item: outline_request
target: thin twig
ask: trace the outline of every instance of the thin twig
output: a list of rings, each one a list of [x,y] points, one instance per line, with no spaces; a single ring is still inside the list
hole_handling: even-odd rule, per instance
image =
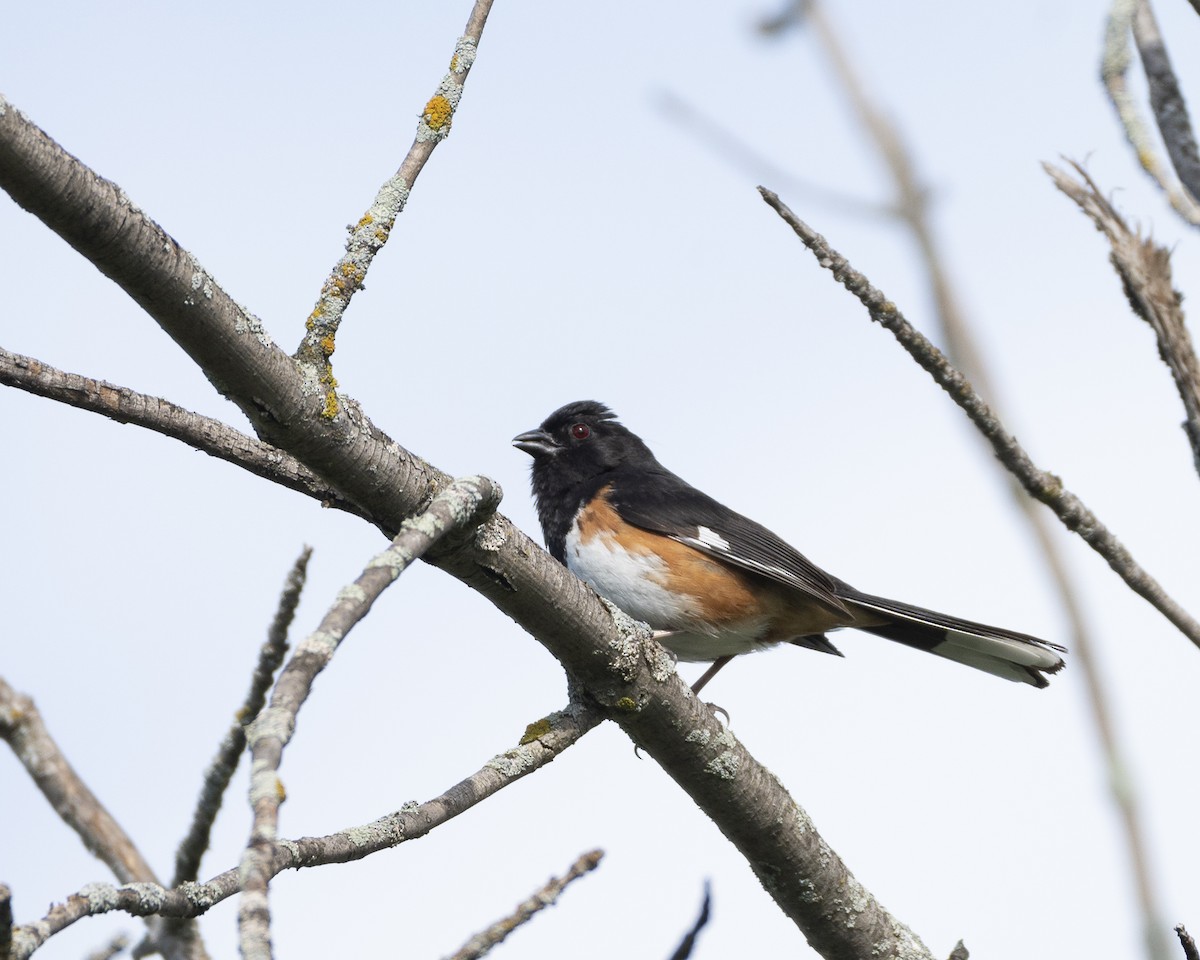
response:
[[[266,639],[261,648],[248,692],[205,775],[202,788],[188,833],[176,852],[175,869],[172,887],[197,879],[201,859],[209,844],[212,825],[221,807],[224,794],[233,776],[246,745],[246,727],[261,711],[272,682],[287,650],[288,631],[301,597],[312,549],[305,546],[289,573]]]
[[[485,955],[518,927],[532,919],[538,912],[554,904],[568,885],[596,868],[604,856],[603,851],[598,849],[582,855],[572,864],[566,875],[560,878],[551,878],[547,883],[519,905],[511,915],[492,925],[474,936],[447,960],[477,960]]]
[[[1133,34],[1147,79],[1152,109],[1174,170],[1193,201],[1200,200],[1200,160],[1186,105],[1149,0],[1139,0],[1133,20]]]
[[[418,176],[437,145],[449,135],[454,113],[459,103],[466,78],[475,59],[477,49],[493,0],[475,0],[464,34],[457,41],[449,70],[420,115],[414,142],[398,170],[381,187],[374,201],[350,232],[344,253],[323,285],[317,302],[306,323],[306,333],[296,353],[298,359],[315,368],[325,396],[325,415],[331,418],[337,415],[336,381],[331,371],[330,358],[335,349],[335,339],[345,310],[355,292],[361,288],[376,254],[385,244]]]
[[[1086,541],[1134,591],[1149,602],[1195,644],[1200,647],[1200,623],[1164,592],[1163,588],[1140,566],[1114,536],[1084,504],[1063,486],[1061,479],[1038,468],[1013,436],[1007,431],[961,373],[954,369],[936,347],[908,323],[896,306],[858,272],[814,230],[795,215],[772,191],[759,187],[765,201],[789,224],[820,264],[865,305],[874,320],[890,331],[913,357],[955,401],[990,442],[1001,462],[1017,477],[1028,492],[1053,510],[1066,527]]]
[[[489,760],[482,768],[435,798],[421,804],[411,804],[374,821],[322,837],[274,842],[269,867],[272,877],[286,870],[350,862],[422,837],[503,789],[548,764],[602,721],[603,715],[597,708],[575,703],[528,726],[518,745]],[[186,883],[173,891],[147,882],[116,887],[106,884],[92,884],[53,907],[39,922],[14,928],[12,960],[24,960],[51,937],[82,918],[120,910],[136,916],[158,915],[175,918],[196,918],[243,889],[239,869],[234,867],[203,883]]]
[[[366,514],[289,453],[249,436],[218,420],[195,413],[168,401],[107,382],[60,370],[31,357],[12,353],[0,347],[0,384],[10,386],[81,409],[100,414],[120,423],[133,424],[181,441],[202,452],[240,467],[255,475],[316,499],[326,506],[342,510],[370,520]]]
[[[1161,160],[1137,104],[1129,90],[1126,75],[1131,59],[1129,41],[1139,0],[1114,0],[1106,25],[1101,67],[1101,79],[1116,111],[1126,136],[1143,168],[1163,190],[1172,206],[1185,221],[1194,225],[1200,224],[1200,207],[1192,197],[1187,194]]]
[[[1198,951],[1196,942],[1188,932],[1183,924],[1179,924],[1174,929],[1179,939],[1185,956],[1185,960],[1200,960],[1200,951]]]
[[[86,849],[105,863],[122,883],[159,883],[154,872],[131,839],[86,785],[66,759],[49,733],[32,699],[15,691],[0,677],[0,737],[6,741],[57,814],[81,839]],[[150,922],[149,933],[167,958],[206,958],[197,930],[167,931],[160,922]]]
[[[948,960],[969,960],[969,953],[962,940],[959,940],[949,957]]]
[[[129,938],[123,934],[117,934],[106,944],[86,955],[85,960],[110,960],[128,947],[129,943]]]
[[[343,638],[370,610],[374,601],[403,571],[447,535],[482,520],[493,513],[502,496],[499,486],[486,478],[472,477],[453,481],[423,512],[405,521],[389,547],[373,559],[354,583],[343,590],[316,630],[301,643],[277,679],[269,706],[256,717],[247,736],[252,760],[249,796],[253,814],[250,838],[242,859],[243,888],[239,909],[239,938],[244,960],[265,960],[271,956],[267,894],[272,846],[277,837],[278,810],[285,794],[278,773],[284,748],[291,739],[297,716],[318,673],[328,664]]]
[[[687,960],[692,955],[700,931],[708,924],[711,914],[711,892],[710,883],[706,881],[704,887],[704,892],[700,912],[692,927],[682,939],[678,947],[669,960]]]
[[[1111,243],[1111,258],[1133,311],[1150,326],[1156,337],[1160,356],[1169,368],[1184,406],[1185,415],[1184,430],[1191,445],[1195,468],[1200,474],[1200,365],[1185,321],[1181,296],[1173,287],[1169,250],[1133,232],[1079,163],[1068,161],[1084,182],[1080,184],[1059,168],[1047,163],[1042,165],[1060,190],[1078,204]]]
[[[822,43],[858,117],[891,174],[898,198],[893,207],[913,235],[929,279],[943,340],[951,361],[962,370],[980,393],[995,403],[999,394],[989,375],[983,352],[978,349],[952,283],[929,216],[929,191],[920,181],[917,168],[898,130],[883,111],[874,106],[834,27],[817,0],[805,0],[800,4],[818,40]],[[1015,504],[1030,526],[1070,627],[1069,647],[1083,675],[1099,745],[1112,776],[1110,793],[1119,809],[1145,928],[1149,931],[1160,929],[1160,911],[1151,880],[1148,849],[1138,812],[1137,793],[1128,777],[1115,774],[1128,769],[1111,715],[1108,695],[1082,604],[1057,540],[1051,533],[1052,520],[1024,491],[1016,478],[1006,471],[1007,487]],[[968,954],[961,941],[951,959]]]
[[[89,852],[103,861],[121,882],[157,881],[153,871],[132,840],[89,789],[63,755],[50,735],[31,697],[16,692],[0,677],[0,737],[6,741],[59,817],[76,832]]]

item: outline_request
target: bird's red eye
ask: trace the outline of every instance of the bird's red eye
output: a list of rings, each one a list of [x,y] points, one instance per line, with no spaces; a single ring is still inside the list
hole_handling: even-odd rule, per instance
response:
[[[590,437],[591,433],[591,429],[586,423],[576,423],[571,427],[570,432],[572,437],[577,440],[584,440]]]

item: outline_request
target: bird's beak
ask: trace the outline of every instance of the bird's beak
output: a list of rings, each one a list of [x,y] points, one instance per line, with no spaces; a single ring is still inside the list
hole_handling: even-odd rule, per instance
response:
[[[561,448],[551,435],[540,429],[522,433],[513,438],[512,442],[515,447],[533,456],[552,454],[557,452]]]

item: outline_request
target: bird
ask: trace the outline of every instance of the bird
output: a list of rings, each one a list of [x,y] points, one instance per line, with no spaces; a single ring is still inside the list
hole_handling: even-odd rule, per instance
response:
[[[691,688],[697,693],[735,656],[785,643],[843,657],[825,634],[841,628],[856,628],[1006,679],[1041,688],[1064,666],[1063,647],[1031,635],[962,619],[910,604],[865,593],[821,569],[778,535],[707,495],[662,465],[643,441],[621,423],[607,405],[589,400],[567,403],[548,416],[538,428],[517,434],[512,445],[532,456],[531,487],[548,552],[603,597],[648,626],[678,661],[713,663]]]

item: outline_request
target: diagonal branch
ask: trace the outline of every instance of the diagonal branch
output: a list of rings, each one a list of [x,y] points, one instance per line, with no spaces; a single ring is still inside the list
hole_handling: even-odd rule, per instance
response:
[[[0,678],[0,737],[6,741],[57,814],[79,836],[87,850],[104,862],[119,880],[127,884],[158,883],[153,870],[130,838],[74,770],[50,735],[32,699],[14,690]],[[193,926],[168,931],[160,923],[150,922],[150,934],[167,958],[206,958],[206,953]]]
[[[205,775],[202,790],[187,834],[176,853],[175,870],[172,886],[196,880],[201,859],[209,844],[212,825],[221,807],[223,798],[246,746],[246,728],[262,709],[270,686],[287,650],[288,629],[294,617],[305,581],[312,549],[305,546],[290,571],[266,640],[260,650],[259,658],[246,696]]]
[[[1185,191],[1161,160],[1137,104],[1128,88],[1127,73],[1131,59],[1129,40],[1139,5],[1144,0],[1114,0],[1106,24],[1101,66],[1101,79],[1117,114],[1126,136],[1144,170],[1150,175],[1164,192],[1175,211],[1187,222],[1193,225],[1200,225],[1200,206],[1195,198]]]
[[[278,811],[285,792],[277,774],[285,747],[294,732],[297,714],[307,697],[318,673],[325,667],[348,632],[367,615],[376,599],[401,573],[446,535],[474,524],[493,513],[501,497],[501,489],[486,478],[474,477],[453,481],[422,513],[405,521],[388,549],[373,559],[354,583],[343,590],[314,633],[301,643],[280,674],[273,691],[270,704],[253,721],[247,739],[251,757],[250,799],[253,815],[250,840],[242,859],[243,890],[239,912],[240,947],[245,960],[271,956],[267,899],[272,844],[277,837]]]
[[[916,241],[936,305],[936,315],[949,360],[967,376],[981,395],[997,401],[997,391],[991,381],[983,353],[979,350],[960,305],[929,217],[928,191],[918,176],[917,167],[900,133],[882,110],[876,107],[819,0],[806,0],[793,6],[793,15],[807,22],[827,52],[832,65],[858,117],[891,174],[898,200],[892,205]],[[1007,490],[1031,529],[1070,626],[1070,648],[1083,676],[1100,745],[1109,770],[1125,770],[1123,751],[1111,717],[1110,700],[1084,610],[1062,554],[1060,543],[1052,534],[1053,519],[1030,498],[1013,475],[1006,472]],[[1151,942],[1161,944],[1161,918],[1135,785],[1126,778],[1119,785],[1113,777],[1111,795],[1120,815],[1145,929]]]
[[[1185,101],[1181,91],[1149,0],[1139,0],[1132,24],[1134,38],[1148,83],[1152,109],[1171,163],[1184,188],[1194,201],[1200,200],[1200,160]]]
[[[290,454],[246,435],[218,420],[195,413],[168,401],[107,382],[63,371],[35,359],[0,348],[0,383],[108,417],[119,423],[130,423],[181,441],[206,454],[241,467],[253,474],[314,498],[329,506],[371,519]]]
[[[1049,164],[1042,164],[1058,188],[1075,202],[1110,241],[1112,261],[1133,311],[1151,327],[1157,340],[1159,354],[1170,370],[1183,403],[1186,418],[1183,427],[1191,445],[1195,467],[1200,473],[1200,366],[1185,322],[1181,296],[1173,287],[1169,251],[1134,233],[1080,165],[1071,161],[1072,166],[1083,182],[1077,182],[1061,169]]]
[[[516,928],[532,919],[540,911],[555,904],[567,886],[598,867],[604,855],[603,851],[598,849],[582,855],[573,863],[566,874],[560,878],[552,878],[527,899],[518,905],[512,914],[472,937],[448,960],[477,960],[506,939]]]
[[[430,801],[405,807],[380,819],[323,837],[280,841],[273,844],[269,867],[272,877],[286,870],[350,862],[421,837],[513,783],[548,764],[603,720],[598,710],[574,702],[564,709],[531,724],[517,746],[491,759],[481,769]],[[12,929],[12,960],[24,960],[54,935],[82,918],[120,910],[136,916],[156,915],[173,918],[195,918],[242,890],[242,882],[237,867],[226,871],[204,884],[186,883],[172,891],[149,882],[119,886],[92,884],[53,907],[41,921]]]
[[[371,206],[351,230],[345,252],[323,285],[317,302],[306,324],[306,332],[296,356],[317,369],[325,397],[325,415],[332,417],[337,413],[336,383],[328,362],[335,348],[335,338],[342,318],[352,296],[362,285],[376,254],[386,242],[397,218],[406,204],[413,184],[437,145],[448,136],[467,75],[475,59],[477,46],[494,0],[475,0],[464,34],[457,42],[449,70],[420,116],[415,140],[396,173],[383,184]]]
[[[863,303],[874,320],[890,331],[910,354],[956,402],[988,440],[1000,460],[1032,496],[1051,508],[1067,528],[1082,537],[1134,591],[1148,601],[1195,644],[1200,647],[1200,624],[1164,591],[1088,508],[1063,486],[1061,479],[1038,468],[967,381],[924,336],[914,329],[892,303],[813,229],[797,217],[774,193],[762,187],[758,188],[765,201],[783,218],[824,268]]]

